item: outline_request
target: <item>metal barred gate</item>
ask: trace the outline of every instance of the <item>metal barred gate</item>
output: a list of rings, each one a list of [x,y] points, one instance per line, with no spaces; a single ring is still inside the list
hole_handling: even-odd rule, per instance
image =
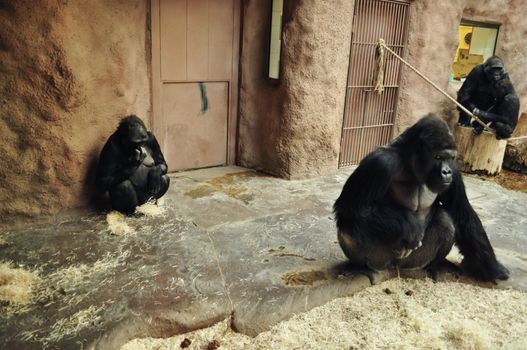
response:
[[[409,1],[385,0],[356,0],[354,11],[349,71],[339,159],[339,167],[343,167],[356,164],[366,155],[378,146],[389,142],[392,138],[393,128],[396,112],[401,67],[401,63],[388,53],[385,54],[385,65],[384,92],[380,94],[374,91],[376,68],[376,46],[379,38],[383,38],[388,46],[398,54],[403,56],[406,43]]]

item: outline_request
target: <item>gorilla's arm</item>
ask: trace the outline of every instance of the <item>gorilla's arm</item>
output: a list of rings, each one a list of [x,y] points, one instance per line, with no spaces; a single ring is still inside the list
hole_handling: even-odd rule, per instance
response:
[[[508,271],[502,264],[497,261],[495,254],[481,222],[468,200],[461,174],[458,170],[454,170],[452,184],[448,190],[439,196],[439,201],[443,203],[444,207],[453,219],[456,229],[455,236],[455,240],[464,258],[462,265],[464,269],[475,278],[486,281],[494,281],[498,279],[508,279]]]
[[[337,227],[346,231],[351,232],[353,226],[354,218],[365,214],[376,200],[382,199],[388,191],[391,185],[394,174],[398,171],[401,166],[401,160],[399,155],[396,150],[390,147],[383,147],[376,150],[363,159],[356,170],[352,173],[345,184],[341,193],[334,205],[334,210],[336,217]]]
[[[471,111],[477,106],[473,102],[473,97],[479,82],[483,73],[483,69],[482,66],[476,66],[468,75],[465,80],[458,92],[457,97],[457,101]],[[466,114],[466,113],[462,111],[460,112]]]
[[[100,155],[96,178],[96,186],[103,192],[108,190],[127,179],[133,174],[138,164],[127,164],[128,160],[119,149],[116,144],[115,135],[112,135],[108,140],[102,150]]]
[[[159,192],[161,187],[162,181],[161,177],[167,173],[167,165],[157,140],[152,133],[148,132],[148,138],[147,145],[152,152],[152,156],[155,163],[154,167],[150,171],[148,177],[148,189],[151,194],[155,194]]]
[[[149,135],[148,141],[147,143],[152,152],[152,156],[155,162],[155,165],[160,167],[161,171],[161,175],[163,175],[167,173],[167,165],[157,140],[153,134],[149,132],[148,133],[148,137]]]
[[[508,125],[514,128],[517,123],[519,111],[519,99],[517,95],[513,94],[507,94],[504,98],[499,104],[496,109],[496,113],[483,111],[480,110],[477,115],[481,117],[488,122],[500,122]]]

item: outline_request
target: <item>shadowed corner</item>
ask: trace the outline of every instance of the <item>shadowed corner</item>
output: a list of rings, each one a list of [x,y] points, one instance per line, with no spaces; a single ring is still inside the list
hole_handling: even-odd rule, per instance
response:
[[[95,180],[97,171],[99,154],[97,149],[93,149],[89,154],[91,155],[87,159],[87,164],[86,173],[82,185],[82,189],[83,197],[87,199],[86,202],[87,206],[92,209],[98,211],[105,211],[110,209],[108,202],[107,194],[100,193],[96,187]]]

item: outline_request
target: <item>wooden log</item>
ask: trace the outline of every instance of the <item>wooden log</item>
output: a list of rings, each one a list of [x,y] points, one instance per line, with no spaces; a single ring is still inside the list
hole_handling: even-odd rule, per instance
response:
[[[458,149],[458,163],[461,171],[469,173],[483,173],[489,175],[497,175],[501,170],[507,142],[507,140],[497,140],[494,134],[489,132],[485,132],[476,136],[472,134],[472,128],[456,125],[454,131],[454,135]]]

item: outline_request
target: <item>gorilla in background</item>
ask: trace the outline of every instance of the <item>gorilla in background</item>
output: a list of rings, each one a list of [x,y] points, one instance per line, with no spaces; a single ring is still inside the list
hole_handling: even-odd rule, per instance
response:
[[[434,279],[441,268],[449,266],[446,257],[455,242],[464,256],[461,268],[475,278],[486,281],[508,278],[508,270],[497,261],[492,247],[480,220],[468,201],[461,173],[456,167],[456,147],[452,134],[444,121],[431,113],[424,117],[389,144],[378,148],[363,159],[357,169],[350,175],[334,205],[339,243],[344,252],[354,266],[367,272],[372,280],[371,270],[381,270],[396,266],[403,268],[426,268]]]
[[[145,125],[141,119],[133,114],[121,120],[117,129],[110,137],[101,151],[96,178],[96,185],[101,192],[109,194],[111,204],[114,209],[126,214],[133,214],[136,208],[151,199],[157,199],[163,196],[168,189],[170,180],[167,174],[167,165],[155,136],[146,130]]]
[[[486,123],[492,122],[490,126],[496,131],[496,139],[505,139],[510,137],[516,126],[518,120],[519,110],[519,99],[510,80],[508,75],[504,69],[503,61],[498,56],[491,56],[484,63],[473,68],[469,74],[458,92],[457,101]],[[464,126],[470,126],[470,116],[458,108],[460,112],[459,123]],[[473,121],[473,133],[478,135],[483,131],[483,127],[479,124]]]

